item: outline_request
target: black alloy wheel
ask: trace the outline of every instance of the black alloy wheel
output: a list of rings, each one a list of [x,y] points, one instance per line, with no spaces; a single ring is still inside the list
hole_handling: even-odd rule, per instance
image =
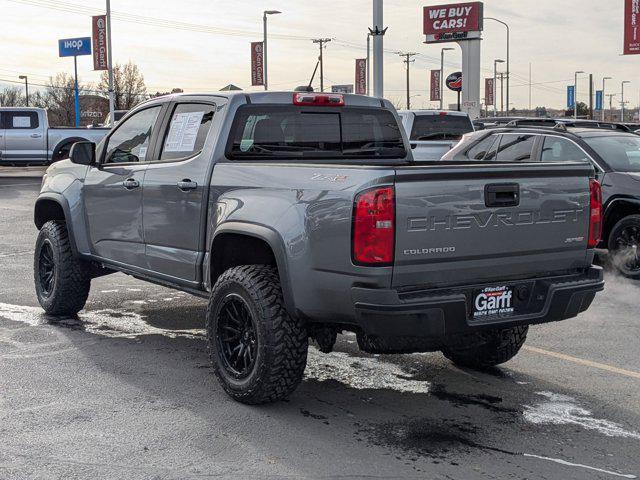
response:
[[[224,298],[220,309],[216,335],[218,343],[218,350],[222,365],[228,374],[237,379],[246,378],[252,371],[254,367],[258,348],[256,326],[248,305],[240,295],[231,292]]]
[[[49,240],[45,240],[42,244],[39,254],[39,261],[38,276],[40,284],[40,288],[42,293],[45,297],[49,297],[53,291],[56,271],[53,249]]]
[[[614,241],[615,245],[614,252],[614,264],[622,273],[628,276],[635,276],[640,275],[640,225],[636,224],[631,224],[623,227],[619,232]]]

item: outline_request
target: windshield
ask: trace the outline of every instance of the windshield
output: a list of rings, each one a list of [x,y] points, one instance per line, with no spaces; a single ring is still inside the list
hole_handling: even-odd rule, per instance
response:
[[[317,108],[275,105],[247,105],[239,108],[234,121],[230,138],[229,158],[285,159],[320,159],[373,157],[374,158],[404,158],[406,154],[399,124],[390,111],[377,108]]]
[[[428,140],[459,140],[463,134],[468,133],[473,131],[473,125],[468,117],[459,115],[436,114],[434,115],[416,115],[413,124],[410,139],[415,141]]]
[[[614,171],[627,172],[640,172],[640,136],[632,135],[618,135],[614,136],[596,137],[584,138],[584,140]]]

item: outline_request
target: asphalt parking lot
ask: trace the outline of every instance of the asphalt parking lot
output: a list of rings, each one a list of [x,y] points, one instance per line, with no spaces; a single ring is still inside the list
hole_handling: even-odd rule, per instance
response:
[[[37,304],[32,282],[32,251],[37,232],[32,221],[32,207],[40,185],[38,169],[25,176],[14,169],[0,175],[0,478],[36,479],[111,478],[143,479],[226,478],[301,478],[558,479],[635,478],[640,475],[640,318],[638,304],[640,285],[607,272],[607,286],[587,313],[562,323],[532,327],[524,350],[508,364],[484,373],[456,368],[439,353],[401,356],[376,356],[359,354],[353,335],[342,335],[336,352],[325,356],[312,347],[304,382],[287,402],[255,408],[232,402],[217,383],[208,362],[203,334],[205,301],[117,274],[94,280],[87,308],[78,318],[50,324]]]

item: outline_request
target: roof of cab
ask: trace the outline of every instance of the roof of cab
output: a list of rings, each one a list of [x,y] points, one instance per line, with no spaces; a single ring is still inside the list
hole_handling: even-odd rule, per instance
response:
[[[193,97],[198,97],[202,98],[207,96],[232,99],[232,98],[245,97],[248,103],[263,104],[293,104],[293,95],[298,93],[311,94],[341,95],[344,97],[346,106],[356,106],[379,107],[387,108],[390,105],[387,100],[383,100],[378,98],[362,95],[325,92],[262,91],[220,91],[218,92],[188,93],[177,93],[155,98],[149,101],[159,100],[170,101]]]

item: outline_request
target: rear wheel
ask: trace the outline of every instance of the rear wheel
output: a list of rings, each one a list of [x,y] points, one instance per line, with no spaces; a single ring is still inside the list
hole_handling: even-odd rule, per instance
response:
[[[521,326],[505,329],[487,331],[472,337],[467,337],[446,347],[443,351],[444,356],[457,365],[477,369],[486,369],[506,362],[516,355],[525,342],[529,326]]]
[[[43,225],[37,238],[34,259],[34,278],[37,297],[40,304],[47,314],[54,316],[74,316],[84,307],[89,293],[91,279],[89,265],[73,255],[66,226],[62,222],[50,221]]]
[[[216,376],[227,394],[239,402],[250,404],[259,404],[273,402],[287,397],[301,382],[306,364],[308,344],[308,334],[302,322],[288,315],[284,306],[278,274],[274,267],[261,265],[249,265],[231,268],[222,274],[212,290],[207,315],[207,330],[210,355]]]
[[[614,227],[611,232],[608,245],[611,262],[620,273],[629,278],[636,279],[640,279],[640,215],[630,215],[619,221]]]

